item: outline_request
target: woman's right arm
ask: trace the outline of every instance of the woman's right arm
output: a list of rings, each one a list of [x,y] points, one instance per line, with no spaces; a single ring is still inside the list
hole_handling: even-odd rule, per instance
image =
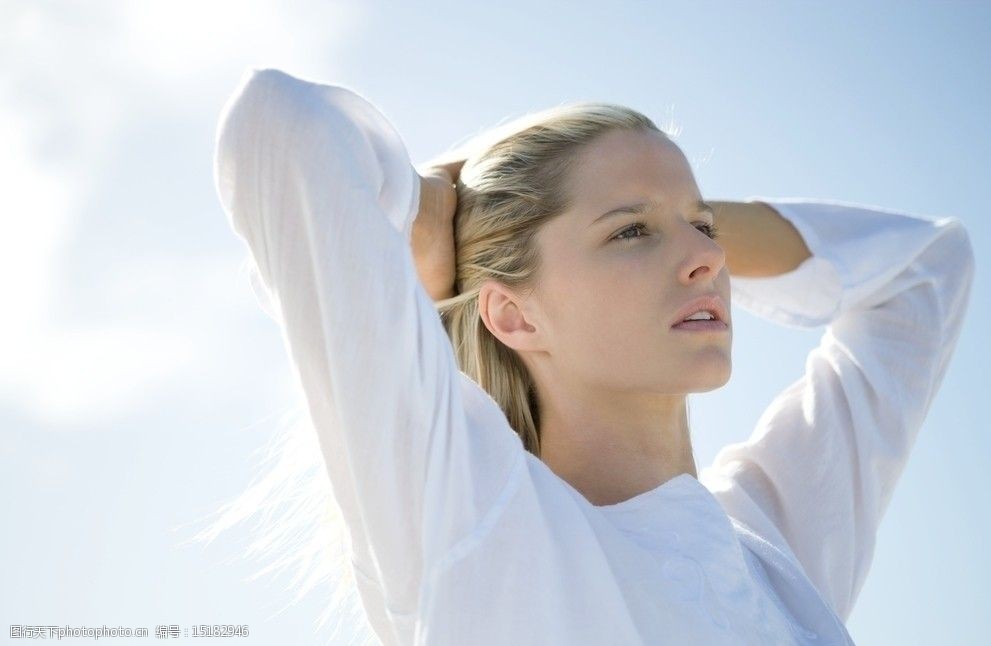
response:
[[[420,194],[418,211],[413,222],[411,245],[419,279],[432,300],[437,301],[455,296],[456,260],[453,220],[457,205],[457,194],[450,171],[443,168],[435,168],[418,175],[420,186]]]
[[[523,463],[524,448],[508,425],[479,427],[476,400],[466,408],[465,397],[470,380],[459,370],[439,316],[417,277],[410,246],[419,199],[418,177],[402,140],[389,121],[365,98],[345,87],[306,81],[275,69],[251,69],[225,105],[218,127],[214,166],[217,191],[234,231],[244,240],[269,294],[315,427],[334,492],[350,534],[355,568],[381,587],[384,604],[392,614],[414,611],[425,571],[476,526]]]

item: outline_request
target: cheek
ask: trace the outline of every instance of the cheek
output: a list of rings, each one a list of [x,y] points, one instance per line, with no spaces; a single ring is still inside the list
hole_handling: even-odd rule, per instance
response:
[[[553,334],[562,348],[587,355],[607,352],[614,356],[619,352],[625,356],[627,347],[634,352],[643,352],[643,344],[656,344],[663,335],[662,326],[668,317],[666,301],[669,286],[663,277],[668,269],[658,266],[661,258],[645,249],[592,253],[586,262],[566,254],[556,254],[553,258],[553,273],[547,276],[547,312],[552,318]]]
[[[568,310],[561,322],[567,329],[566,335],[575,351],[585,356],[589,361],[626,362],[648,351],[662,339],[661,327],[664,317],[659,304],[662,288],[658,281],[647,279],[645,274],[627,268],[625,271],[603,272],[593,275],[585,275],[573,282],[574,292],[567,304]]]

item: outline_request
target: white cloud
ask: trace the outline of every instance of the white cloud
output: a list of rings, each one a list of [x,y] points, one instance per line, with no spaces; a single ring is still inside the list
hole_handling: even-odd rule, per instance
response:
[[[174,115],[192,115],[212,123],[216,118],[216,88],[232,87],[244,67],[264,64],[287,67],[303,75],[326,73],[331,52],[346,46],[345,36],[360,28],[361,15],[357,4],[315,3],[288,5],[266,0],[206,2],[145,0],[133,3],[0,3],[0,59],[9,62],[0,68],[0,171],[4,184],[0,204],[4,235],[0,237],[3,315],[0,319],[0,400],[43,428],[91,423],[136,405],[149,385],[181,372],[208,351],[209,335],[194,335],[167,322],[154,323],[107,319],[96,311],[86,313],[87,326],[64,319],[55,295],[74,293],[90,281],[84,268],[70,266],[66,259],[89,200],[115,192],[101,173],[121,143],[123,128],[142,118],[159,120]],[[113,265],[118,294],[149,279],[149,270],[160,279],[211,289],[225,269],[194,259],[180,266],[144,268],[145,260],[153,261],[157,250],[149,248],[131,267]],[[163,158],[162,173],[169,173],[168,161],[196,154],[174,149],[154,151]],[[200,295],[188,294],[191,303],[206,300]]]

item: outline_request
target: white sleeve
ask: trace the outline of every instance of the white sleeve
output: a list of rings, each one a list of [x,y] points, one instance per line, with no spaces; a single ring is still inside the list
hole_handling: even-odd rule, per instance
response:
[[[419,181],[403,142],[389,121],[368,101],[350,88],[304,80],[275,69],[251,68],[224,107],[217,130],[214,171],[217,191],[232,228],[247,243],[254,265],[253,284],[265,308],[281,323],[283,336],[316,429],[334,493],[348,527],[355,569],[379,586],[389,612],[400,614],[415,610],[425,570],[478,525],[523,457],[523,444],[509,426],[482,428],[472,420],[476,407],[495,405],[469,390],[473,384],[458,368],[450,342],[431,300],[419,282],[409,243],[412,223],[419,206]]]
[[[962,325],[974,273],[974,255],[967,231],[960,220],[951,216],[935,220],[874,207],[826,200],[747,198],[748,202],[765,202],[796,226],[813,255],[793,271],[772,277],[731,279],[731,300],[747,311],[783,325],[803,328],[827,325],[819,344],[806,357],[803,375],[777,395],[764,412],[748,440],[723,447],[702,476],[730,515],[760,531],[781,535],[827,603],[845,621],[851,612],[871,564],[877,529],[952,356]]]

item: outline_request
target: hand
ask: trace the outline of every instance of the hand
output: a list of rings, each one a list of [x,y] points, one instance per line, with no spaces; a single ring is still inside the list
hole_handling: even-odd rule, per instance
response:
[[[464,159],[451,162],[429,166],[418,172],[420,179],[420,196],[419,209],[412,226],[412,251],[419,279],[432,299],[436,301],[454,296],[455,266],[455,248],[453,220],[457,207],[457,194],[454,184],[457,181]]]

